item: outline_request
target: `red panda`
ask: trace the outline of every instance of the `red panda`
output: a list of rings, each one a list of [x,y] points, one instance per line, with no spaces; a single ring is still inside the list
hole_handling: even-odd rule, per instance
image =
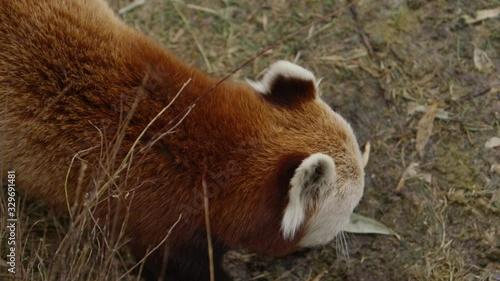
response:
[[[202,198],[209,197],[209,215],[214,254],[216,280],[231,280],[221,267],[221,260],[225,249],[244,249],[265,255],[280,256],[302,248],[328,243],[340,232],[363,194],[364,176],[361,153],[351,126],[320,99],[316,78],[310,71],[287,61],[280,61],[270,65],[262,80],[245,83],[225,81],[206,94],[218,81],[179,61],[155,42],[121,22],[103,0],[18,0],[4,2],[0,7],[0,118],[2,177],[7,176],[7,170],[17,170],[17,185],[29,196],[37,198],[56,210],[64,212],[77,201],[81,203],[98,193],[96,215],[100,224],[110,223],[108,217],[116,217],[118,222],[126,221],[125,231],[132,252],[140,259],[171,232],[160,249],[148,256],[145,276],[152,280],[162,277],[166,280],[209,280],[206,231]],[[86,168],[84,177],[79,177],[83,164]]]

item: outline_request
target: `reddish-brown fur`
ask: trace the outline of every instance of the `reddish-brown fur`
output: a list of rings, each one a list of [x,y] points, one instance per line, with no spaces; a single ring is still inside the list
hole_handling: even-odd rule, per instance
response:
[[[173,230],[167,242],[171,255],[205,242],[203,211],[202,176],[205,172],[210,195],[210,214],[213,237],[222,247],[243,248],[269,255],[282,255],[297,249],[303,230],[292,240],[284,240],[280,228],[283,211],[287,203],[288,183],[295,169],[306,156],[320,152],[336,157],[336,168],[358,174],[363,173],[347,154],[356,152],[342,123],[332,125],[325,108],[308,98],[294,99],[291,103],[274,98],[271,102],[245,84],[225,82],[199,101],[179,126],[148,147],[157,137],[173,128],[193,101],[218,81],[179,61],[150,39],[121,23],[101,0],[15,0],[0,4],[0,125],[2,152],[2,177],[9,170],[17,170],[18,185],[27,195],[38,198],[58,210],[66,212],[65,179],[73,157],[78,154],[69,174],[68,188],[70,203],[81,200],[109,180],[148,123],[168,104],[186,82],[190,81],[173,105],[148,129],[135,148],[130,166],[114,178],[106,194],[119,194],[104,201],[98,211],[101,222],[106,221],[109,202],[112,217],[125,218],[125,206],[129,208],[126,233],[133,251],[140,256],[159,243],[182,213],[182,219]],[[75,198],[82,162],[88,165],[79,198]],[[162,258],[159,254],[150,264],[157,265]]]

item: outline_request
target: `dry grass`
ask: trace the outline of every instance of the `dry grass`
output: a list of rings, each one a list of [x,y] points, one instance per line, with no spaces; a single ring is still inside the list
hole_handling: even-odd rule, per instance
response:
[[[135,155],[152,146],[157,139],[152,140],[139,150],[138,143],[152,124],[173,105],[191,79],[188,79],[171,101],[145,126],[124,157],[120,160],[117,156],[125,137],[125,132],[138,104],[138,100],[134,102],[130,110],[120,123],[118,131],[111,141],[101,134],[101,143],[99,147],[94,147],[81,151],[74,155],[68,168],[67,179],[74,163],[78,161],[80,165],[76,190],[76,199],[81,197],[83,178],[91,176],[95,185],[94,190],[85,193],[84,200],[70,203],[67,181],[64,186],[68,213],[55,214],[37,202],[28,202],[17,194],[15,203],[17,207],[15,228],[16,250],[15,273],[8,272],[9,266],[5,256],[0,257],[0,266],[2,270],[0,277],[24,280],[138,280],[148,254],[139,261],[134,261],[125,246],[128,242],[125,233],[129,211],[129,206],[114,205],[117,209],[126,211],[125,217],[106,217],[104,223],[98,221],[96,205],[105,203],[109,197],[124,198],[130,194],[118,182],[119,176],[127,178]],[[94,149],[100,151],[99,163],[102,168],[101,174],[86,175],[87,166],[86,161],[80,157],[88,151]],[[2,253],[9,253],[9,249],[12,245],[7,245],[7,239],[12,231],[4,225],[7,221],[2,219],[0,248]],[[3,189],[0,195],[0,203],[2,218],[7,218],[6,209],[9,195]],[[172,133],[190,112],[191,108],[185,111],[166,134]],[[182,218],[180,216],[160,243],[150,250],[150,253],[158,249],[168,238],[172,230]],[[114,164],[121,160],[116,169]]]
[[[500,27],[497,17],[470,26],[464,23],[462,15],[473,15],[479,10],[500,6],[499,0],[457,1],[397,0],[361,1],[355,10],[321,22],[274,48],[234,75],[234,79],[259,77],[266,66],[280,58],[295,61],[324,78],[321,87],[325,99],[352,123],[361,144],[371,141],[372,151],[367,169],[365,197],[356,211],[385,223],[401,235],[401,240],[377,236],[350,236],[349,265],[336,255],[335,244],[278,259],[231,253],[225,264],[238,280],[487,280],[493,273],[500,272],[500,175],[490,168],[500,162],[499,148],[486,149],[483,144],[492,137],[500,135]],[[343,1],[209,1],[171,1],[149,0],[145,5],[123,15],[126,22],[158,40],[176,55],[216,76],[223,76],[273,42],[344,5]],[[83,229],[83,225],[52,213],[39,204],[23,201],[20,237],[24,243],[22,265],[30,277],[25,280],[52,280],[64,276],[79,276],[78,280],[102,280],[106,275],[111,281],[125,273],[134,263],[123,248],[114,253],[104,246],[102,234],[95,228]],[[417,126],[424,113],[414,108],[426,109],[434,104],[439,104],[432,132],[421,157],[415,146]],[[474,49],[484,50],[495,68],[491,70],[479,70],[474,61]],[[418,162],[417,174],[406,179],[398,193],[395,188],[408,166]],[[0,250],[5,250],[5,229],[0,226]],[[116,10],[130,3],[124,0],[110,0]],[[421,175],[430,175],[430,181],[426,180]],[[133,280],[136,276],[131,275],[124,279]]]
[[[6,271],[6,264],[0,264],[2,268],[0,279],[5,280],[12,278],[16,280],[115,280],[126,273],[128,268],[136,263],[122,246],[125,241],[119,240],[114,241],[110,239],[109,233],[93,224],[93,208],[83,207],[71,220],[66,214],[62,215],[53,213],[38,202],[30,202],[20,196],[17,201],[19,205],[17,227],[16,231],[18,259],[16,263],[16,277]],[[2,240],[0,247],[2,254],[7,252],[6,238],[8,234],[7,230],[2,226],[0,233]],[[0,207],[5,211],[5,192],[0,195]],[[135,280],[134,276],[129,274],[129,280]]]

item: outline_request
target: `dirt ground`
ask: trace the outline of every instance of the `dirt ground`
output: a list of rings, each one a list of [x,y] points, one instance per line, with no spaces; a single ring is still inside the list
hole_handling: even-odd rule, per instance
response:
[[[347,240],[348,252],[335,243],[317,249],[307,250],[282,258],[268,258],[233,252],[226,258],[226,267],[237,280],[499,280],[493,274],[500,274],[500,147],[491,147],[489,140],[500,135],[500,17],[484,19],[475,23],[467,23],[466,19],[481,15],[478,11],[500,7],[500,0],[453,1],[437,0],[359,0],[355,7],[325,18],[346,5],[346,1],[311,1],[307,0],[243,1],[223,0],[173,1],[147,0],[146,4],[122,15],[126,22],[159,41],[180,58],[215,76],[224,76],[263,49],[312,22],[316,23],[276,46],[234,75],[231,79],[259,78],[270,63],[282,59],[294,61],[323,78],[320,88],[326,101],[351,123],[361,145],[369,141],[372,149],[366,171],[365,194],[356,212],[381,222],[397,233],[400,237],[365,234],[349,234]],[[426,124],[420,121],[427,111],[432,111],[433,105],[437,106],[436,117]],[[427,143],[416,137],[430,124],[434,125]],[[124,0],[109,0],[116,11],[131,3]],[[32,212],[47,212],[34,205]],[[418,151],[416,147],[423,144],[424,148]]]

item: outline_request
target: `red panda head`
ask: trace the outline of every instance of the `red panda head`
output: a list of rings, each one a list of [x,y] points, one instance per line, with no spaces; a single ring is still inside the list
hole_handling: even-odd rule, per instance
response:
[[[338,114],[333,111],[320,97],[318,91],[318,82],[310,71],[287,61],[280,61],[271,65],[261,81],[256,82],[248,81],[252,88],[262,96],[264,100],[272,105],[272,112],[268,117],[270,130],[274,132],[274,148],[269,150],[278,153],[283,161],[278,161],[282,166],[293,167],[290,173],[276,173],[276,177],[291,177],[283,179],[288,184],[281,222],[281,234],[285,241],[295,240],[299,234],[298,246],[307,247],[324,244],[332,240],[346,225],[353,210],[360,200],[363,193],[364,183],[364,174],[361,154],[354,134],[349,124]]]

